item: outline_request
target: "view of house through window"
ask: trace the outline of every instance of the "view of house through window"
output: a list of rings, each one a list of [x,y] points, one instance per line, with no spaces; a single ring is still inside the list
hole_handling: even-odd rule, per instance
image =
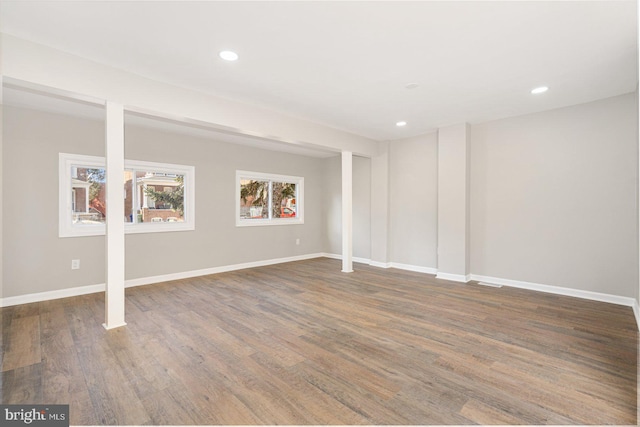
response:
[[[194,229],[194,168],[190,166],[175,165],[127,160],[123,177],[124,193],[124,220],[127,225],[125,231],[133,233]],[[106,174],[104,164],[104,158],[60,153],[60,237],[104,234],[104,227],[106,220]]]
[[[238,195],[237,200],[238,208],[237,225],[252,225],[273,223],[302,222],[301,207],[303,178],[237,171],[238,183]]]
[[[184,222],[184,174],[134,170],[125,170],[124,182],[125,188],[125,221],[129,223],[148,223],[171,222]]]
[[[106,209],[105,204],[105,168],[93,168],[77,166],[71,166],[72,224],[80,226],[102,224],[105,222]]]

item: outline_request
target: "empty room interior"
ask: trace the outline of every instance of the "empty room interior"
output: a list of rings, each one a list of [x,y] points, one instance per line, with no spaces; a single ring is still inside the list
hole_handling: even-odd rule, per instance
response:
[[[304,2],[0,1],[1,138],[0,143],[0,228],[1,403],[28,411],[36,405],[67,405],[70,425],[471,425],[638,425],[639,236],[638,11],[637,1]]]

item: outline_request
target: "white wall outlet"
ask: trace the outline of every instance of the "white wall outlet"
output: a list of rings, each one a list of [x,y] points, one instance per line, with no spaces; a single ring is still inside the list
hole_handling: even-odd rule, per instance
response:
[[[296,240],[296,245],[300,245],[300,240],[298,237]]]
[[[71,262],[71,269],[73,270],[80,269],[80,260],[78,259],[73,259]]]

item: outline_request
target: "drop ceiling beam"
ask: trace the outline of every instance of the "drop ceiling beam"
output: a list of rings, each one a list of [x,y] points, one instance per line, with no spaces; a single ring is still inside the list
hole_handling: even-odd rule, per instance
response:
[[[227,99],[171,85],[153,80],[15,37],[3,34],[2,48],[3,74],[15,82],[24,82],[53,90],[77,95],[84,98],[109,99],[123,104],[128,111],[143,113],[147,112],[180,121],[192,121],[206,124],[219,130],[249,136],[274,140],[312,148],[319,148],[339,152],[346,150],[365,157],[372,157],[378,146],[373,140],[306,120],[286,115],[277,111]]]

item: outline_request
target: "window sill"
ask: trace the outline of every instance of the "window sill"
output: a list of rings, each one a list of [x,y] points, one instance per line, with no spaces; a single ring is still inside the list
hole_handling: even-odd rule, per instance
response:
[[[264,226],[271,226],[294,225],[301,225],[305,222],[301,219],[263,219],[265,220],[257,219],[248,219],[244,220],[240,219],[236,221],[236,227],[241,227]]]
[[[171,232],[191,231],[195,230],[195,224],[191,223],[168,223],[164,224],[158,223],[141,223],[136,225],[125,224],[125,234],[139,234],[148,233]],[[85,227],[75,227],[70,230],[61,230],[59,234],[59,238],[98,236],[104,236],[106,231],[104,226],[89,226]]]

